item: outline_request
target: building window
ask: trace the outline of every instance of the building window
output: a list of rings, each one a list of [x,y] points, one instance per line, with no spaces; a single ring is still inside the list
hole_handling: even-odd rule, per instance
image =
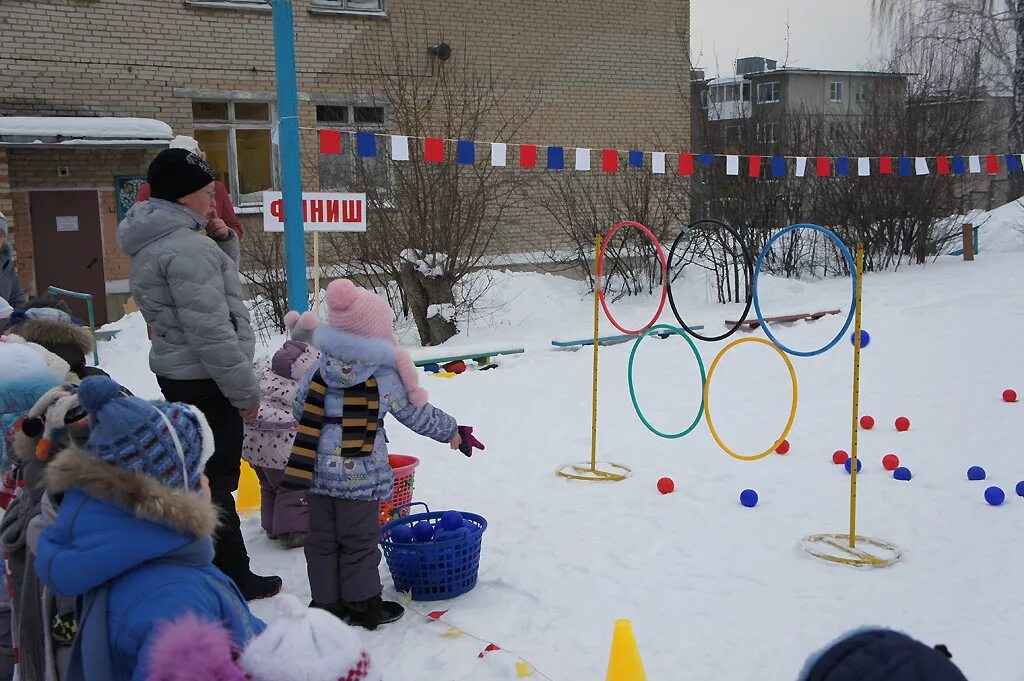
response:
[[[274,156],[271,139],[272,127],[272,105],[268,102],[240,101],[192,101],[195,137],[213,169],[217,178],[226,185],[237,205],[258,203],[260,192],[275,189]]]
[[[746,102],[750,102],[750,83],[745,81],[742,85],[742,101]]]
[[[742,143],[742,127],[740,126],[730,125],[732,126],[726,126],[724,130],[725,138],[725,144],[728,146],[738,145]]]
[[[761,123],[757,123],[756,129],[757,141],[761,143],[772,144],[777,142],[777,122],[765,122]]]
[[[709,105],[709,91],[704,89],[701,93],[701,108],[707,110]]]
[[[868,88],[867,84],[857,84],[855,91],[855,99],[857,103],[864,103],[868,101]]]
[[[185,4],[193,7],[219,9],[243,9],[263,11],[270,11],[273,7],[265,0],[185,0]]]
[[[834,81],[830,83],[830,100],[834,103],[838,103],[843,101],[843,83],[841,82]]]
[[[311,8],[315,10],[322,10],[357,13],[380,15],[385,14],[385,4],[384,0],[312,0],[311,4]]]
[[[757,83],[757,102],[762,104],[771,103],[776,103],[780,101],[781,87],[779,82]]]
[[[342,154],[320,154],[320,191],[338,191],[371,192],[375,189],[385,195],[389,194],[391,185],[388,170],[389,155],[386,140],[377,136],[377,157],[358,157],[356,153],[356,139],[354,134],[344,134],[342,138]],[[316,106],[318,128],[351,132],[366,132],[381,133],[386,130],[385,109],[378,106],[331,105]]]

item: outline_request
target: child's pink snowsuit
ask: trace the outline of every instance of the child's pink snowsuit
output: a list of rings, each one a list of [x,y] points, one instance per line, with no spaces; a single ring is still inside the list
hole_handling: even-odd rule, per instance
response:
[[[311,344],[289,339],[275,354],[270,365],[260,372],[261,402],[256,419],[245,422],[245,437],[243,445],[243,457],[256,471],[261,483],[261,518],[263,530],[273,536],[308,532],[308,511],[305,493],[278,489],[289,456],[298,425],[292,414],[295,390],[304,374],[319,361],[320,353]]]

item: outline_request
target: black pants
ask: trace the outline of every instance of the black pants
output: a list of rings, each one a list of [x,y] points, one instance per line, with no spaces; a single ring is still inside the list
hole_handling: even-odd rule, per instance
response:
[[[176,380],[157,376],[157,379],[166,401],[187,403],[196,407],[204,414],[214,435],[215,452],[205,466],[213,503],[220,508],[221,523],[214,537],[215,553],[214,564],[241,588],[250,574],[249,559],[240,528],[240,521],[232,494],[238,488],[243,437],[243,421],[239,412],[226,398],[212,379],[189,380]]]

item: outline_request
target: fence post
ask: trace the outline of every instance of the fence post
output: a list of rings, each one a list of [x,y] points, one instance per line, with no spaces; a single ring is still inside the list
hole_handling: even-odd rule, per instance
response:
[[[972,224],[967,223],[962,226],[963,252],[963,257],[964,261],[973,261],[975,253],[975,232]]]

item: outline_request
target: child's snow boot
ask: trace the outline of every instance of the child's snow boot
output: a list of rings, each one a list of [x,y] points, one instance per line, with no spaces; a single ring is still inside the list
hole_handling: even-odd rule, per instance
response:
[[[369,630],[375,630],[378,626],[396,621],[404,615],[404,608],[397,602],[385,601],[378,595],[364,601],[354,602],[344,602],[346,613],[345,619],[352,625],[359,626]]]
[[[289,550],[293,549],[302,548],[305,544],[307,536],[307,533],[303,532],[295,532],[283,534],[278,537],[279,542],[282,547]]]

